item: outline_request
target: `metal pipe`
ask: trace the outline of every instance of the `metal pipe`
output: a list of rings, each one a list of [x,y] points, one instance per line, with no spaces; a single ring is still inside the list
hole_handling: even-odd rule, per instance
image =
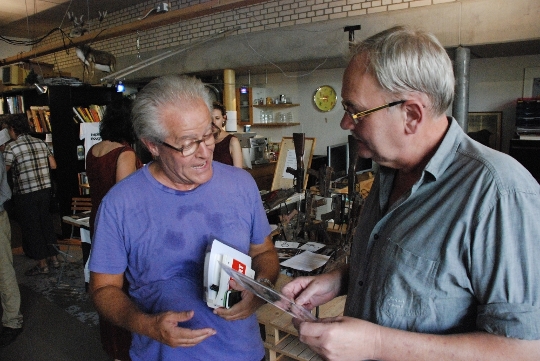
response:
[[[456,48],[454,67],[454,71],[456,80],[454,101],[452,107],[452,115],[465,132],[467,132],[468,124],[469,93],[470,67],[470,49],[461,47]]]
[[[239,29],[239,27],[235,27],[228,30],[221,30],[216,33],[200,39],[189,44],[184,45],[176,50],[168,50],[162,53],[155,56],[132,65],[114,73],[108,75],[100,79],[101,82],[113,82],[117,80],[123,80],[128,75],[132,73],[140,70],[148,66],[163,60],[171,56],[181,53],[197,46],[201,45],[222,35],[227,35],[230,33]]]

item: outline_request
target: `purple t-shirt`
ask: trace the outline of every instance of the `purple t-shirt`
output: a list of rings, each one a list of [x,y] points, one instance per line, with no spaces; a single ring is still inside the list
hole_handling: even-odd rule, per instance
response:
[[[179,191],[171,189],[156,181],[145,167],[118,183],[104,198],[99,208],[89,265],[90,271],[115,275],[124,272],[130,285],[129,294],[142,310],[148,313],[157,313],[165,311],[195,311],[194,318],[180,326],[195,329],[211,327],[218,333],[193,347],[183,348],[173,348],[134,333],[130,353],[133,361],[144,360],[262,360],[264,352],[257,321],[255,315],[241,321],[226,321],[213,313],[204,300],[203,278],[205,253],[208,243],[215,238],[247,254],[251,243],[260,245],[271,232],[257,187],[252,177],[244,170],[213,162],[213,176],[211,180],[191,191]]]

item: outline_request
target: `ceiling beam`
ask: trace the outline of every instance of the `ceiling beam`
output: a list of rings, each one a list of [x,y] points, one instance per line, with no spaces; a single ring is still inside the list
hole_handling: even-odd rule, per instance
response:
[[[210,1],[165,13],[154,15],[142,20],[137,20],[131,23],[118,26],[113,28],[95,31],[76,38],[71,38],[67,43],[63,41],[59,41],[10,57],[0,60],[0,66],[3,66],[29,60],[37,57],[46,55],[70,48],[97,41],[101,41],[133,33],[137,31],[141,31],[164,26],[187,20],[220,12],[262,3],[269,1],[267,0],[212,0]]]

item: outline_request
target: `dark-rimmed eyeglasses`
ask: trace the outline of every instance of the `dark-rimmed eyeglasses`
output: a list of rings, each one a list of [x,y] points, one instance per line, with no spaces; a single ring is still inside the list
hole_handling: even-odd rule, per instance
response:
[[[179,152],[185,157],[189,156],[195,153],[199,147],[200,143],[204,142],[208,146],[214,145],[217,137],[220,135],[221,129],[217,127],[214,123],[211,123],[212,127],[212,131],[210,133],[206,134],[199,140],[190,141],[182,146],[178,148],[169,144],[162,140],[161,144],[169,148]]]
[[[342,100],[342,105],[346,114],[347,114],[352,118],[355,125],[358,124],[359,119],[360,119],[370,114],[383,109],[392,107],[396,105],[402,104],[406,102],[406,100],[401,100],[393,102],[392,102],[373,108],[356,113],[350,112],[347,108],[347,104],[343,101]]]

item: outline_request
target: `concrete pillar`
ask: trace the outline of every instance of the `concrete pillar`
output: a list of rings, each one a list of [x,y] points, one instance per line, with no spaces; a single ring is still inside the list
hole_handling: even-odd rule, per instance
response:
[[[467,132],[468,124],[469,93],[470,69],[470,49],[459,46],[456,50],[454,65],[454,72],[456,80],[455,89],[455,94],[452,109],[452,114],[464,131]]]
[[[223,93],[224,105],[226,109],[227,115],[226,132],[237,132],[237,120],[236,103],[235,80],[235,71],[231,69],[224,69],[224,91]]]

